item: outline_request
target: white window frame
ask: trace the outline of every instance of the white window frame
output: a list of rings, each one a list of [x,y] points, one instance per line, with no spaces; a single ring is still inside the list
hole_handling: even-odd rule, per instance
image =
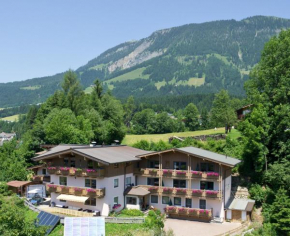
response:
[[[118,196],[117,196],[113,197],[113,205],[119,204],[119,202],[118,204],[119,200]],[[116,197],[118,199],[118,202],[116,204],[115,199]]]
[[[151,194],[150,199],[151,204],[158,204],[159,203],[159,199],[158,195],[152,195]],[[157,198],[157,203],[155,202],[156,203],[152,202],[152,196],[156,196]]]
[[[126,186],[133,184],[132,183],[132,178],[133,177],[130,176],[126,177],[125,182]],[[128,185],[127,180],[128,179],[130,179],[130,183]]]
[[[200,180],[199,183],[199,189],[202,190],[201,187],[201,182],[213,182],[213,190],[211,191],[215,190],[215,182],[213,181],[204,180]]]
[[[200,205],[200,201],[203,200],[205,201],[205,209],[207,209],[207,203],[206,199],[199,199],[199,207],[201,210]]]
[[[113,184],[114,188],[118,188],[119,186],[119,178],[115,178],[113,182]],[[117,180],[117,186],[115,186],[115,180]]]

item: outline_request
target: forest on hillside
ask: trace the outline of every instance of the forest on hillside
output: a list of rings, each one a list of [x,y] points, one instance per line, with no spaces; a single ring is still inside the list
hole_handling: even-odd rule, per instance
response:
[[[276,35],[283,29],[290,28],[290,20],[272,17],[256,16],[239,21],[231,20],[217,21],[198,24],[190,24],[154,32],[151,36],[137,41],[123,43],[106,51],[80,68],[76,70],[83,90],[92,85],[96,78],[103,82],[104,90],[111,90],[114,96],[124,99],[132,95],[136,98],[145,98],[169,96],[200,95],[217,93],[222,89],[228,90],[231,95],[240,96],[246,96],[243,86],[248,77],[249,72],[259,60],[263,46],[272,36]],[[18,82],[8,83],[0,83],[0,108],[19,106],[23,104],[33,104],[42,103],[57,90],[61,88],[61,82],[64,72],[60,74]],[[129,56],[133,51],[136,57]]]
[[[194,146],[235,157],[243,161],[233,171],[241,177],[243,186],[248,187],[251,197],[256,200],[255,207],[262,211],[263,225],[253,224],[255,230],[249,235],[288,236],[290,232],[290,92],[290,29],[274,37],[265,45],[260,61],[251,71],[249,80],[245,84],[246,102],[254,105],[250,113],[246,115],[244,120],[238,123],[237,127],[241,135],[237,138],[228,137],[224,140],[217,141],[211,140],[204,142],[188,139],[182,142],[177,140],[170,143],[162,141],[155,143],[142,140],[132,146],[147,150],[163,150],[174,147]],[[85,95],[75,72],[69,71],[64,75],[60,90],[57,91],[44,102],[40,107],[32,106],[19,124],[23,126],[21,139],[6,143],[0,149],[0,182],[6,182],[12,180],[26,180],[29,175],[28,166],[32,165],[31,158],[40,150],[40,144],[45,143],[57,144],[62,143],[82,143],[87,144],[94,139],[99,143],[111,143],[116,139],[122,140],[127,132],[138,133],[151,133],[162,132],[169,128],[183,127],[189,130],[201,129],[205,124],[210,125],[217,124],[229,127],[236,122],[235,107],[245,102],[237,98],[231,98],[227,90],[222,90],[215,95],[207,122],[203,119],[207,116],[192,103],[187,104],[185,108],[177,110],[174,115],[164,111],[156,112],[157,107],[153,105],[146,107],[136,104],[133,97],[129,97],[123,104],[112,95],[110,91],[104,91],[100,80],[95,81],[92,93]],[[9,215],[12,221],[17,222],[18,215],[4,202],[0,217]],[[30,231],[31,222],[24,222],[23,228]],[[0,194],[4,187],[0,185]],[[30,235],[38,235],[34,231]],[[0,232],[4,229],[0,226]]]

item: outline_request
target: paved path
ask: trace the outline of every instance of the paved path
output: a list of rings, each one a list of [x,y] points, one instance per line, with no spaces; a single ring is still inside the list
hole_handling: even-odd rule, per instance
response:
[[[165,224],[165,229],[167,230],[171,228],[174,232],[175,236],[213,236],[232,230],[241,226],[241,223],[230,223],[226,222],[221,224],[219,223],[206,223],[202,222],[192,221],[173,219],[166,219]]]

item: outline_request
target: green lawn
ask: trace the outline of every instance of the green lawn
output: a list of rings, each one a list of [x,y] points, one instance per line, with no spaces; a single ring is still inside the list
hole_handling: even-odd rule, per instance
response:
[[[15,115],[2,118],[0,118],[0,120],[9,121],[17,122],[19,119],[19,114],[17,114]]]
[[[123,141],[122,140],[122,144],[129,145],[131,145],[137,142],[137,141],[144,140],[156,142],[160,141],[158,140],[168,141],[169,138],[173,136],[185,137],[192,136],[204,135],[215,134],[223,134],[225,130],[224,128],[217,128],[217,130],[211,129],[207,130],[195,131],[185,132],[175,133],[159,134],[155,134],[135,135],[126,135]],[[231,134],[230,134],[233,138],[237,138],[239,136],[239,132],[236,130],[232,130]]]
[[[89,86],[90,87],[88,87],[83,91],[87,94],[89,94],[93,91],[93,87]]]

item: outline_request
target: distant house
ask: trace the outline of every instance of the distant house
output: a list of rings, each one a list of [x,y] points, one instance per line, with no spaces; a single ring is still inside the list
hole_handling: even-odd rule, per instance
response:
[[[250,105],[247,105],[237,110],[236,111],[238,120],[242,120],[245,116],[251,112],[253,106],[255,105],[252,104],[248,104]]]
[[[4,142],[6,142],[11,141],[15,136],[16,138],[16,134],[14,133],[6,133],[2,132],[1,134],[0,132],[0,146],[2,146]]]

